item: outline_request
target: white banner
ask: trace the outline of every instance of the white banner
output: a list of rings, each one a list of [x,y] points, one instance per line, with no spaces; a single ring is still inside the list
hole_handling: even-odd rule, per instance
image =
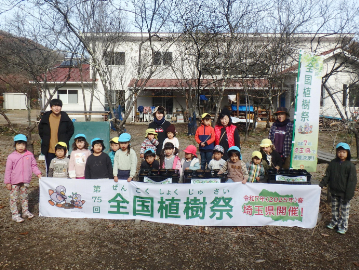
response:
[[[42,177],[40,181],[40,216],[53,217],[84,218],[125,219],[138,219],[164,223],[169,223],[187,225],[214,226],[263,226],[267,225],[284,226],[296,226],[306,228],[312,228],[316,225],[319,208],[320,188],[316,185],[290,185],[249,183],[245,184],[239,183],[217,184],[177,184],[159,185],[147,183],[120,181],[116,183],[112,180],[105,179],[91,180],[50,178]]]
[[[300,52],[300,64],[298,67],[298,77],[296,99],[294,129],[295,127],[294,143],[291,155],[291,167],[295,169],[304,169],[310,172],[315,172],[317,165],[317,155],[319,126],[319,117],[322,79],[323,61],[322,57]]]

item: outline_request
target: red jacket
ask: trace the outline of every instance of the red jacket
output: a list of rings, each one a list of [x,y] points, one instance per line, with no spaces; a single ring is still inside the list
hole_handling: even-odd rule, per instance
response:
[[[229,148],[233,146],[235,146],[234,133],[236,126],[232,124],[232,125],[226,127],[226,133],[228,141],[228,144]],[[216,125],[215,128],[215,143],[217,146],[220,142],[221,134],[221,130],[223,127],[224,126],[220,126]]]
[[[214,129],[210,126],[206,126],[202,124],[197,130],[195,136],[195,140],[200,146],[201,142],[205,142],[205,146],[203,147],[199,146],[199,150],[213,150],[214,146],[215,136]]]

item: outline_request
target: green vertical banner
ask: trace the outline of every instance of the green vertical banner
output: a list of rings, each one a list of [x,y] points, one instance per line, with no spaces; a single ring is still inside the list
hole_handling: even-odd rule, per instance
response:
[[[319,112],[320,108],[321,86],[323,65],[323,61],[322,57],[313,55],[309,53],[300,52],[299,58],[298,73],[294,125],[294,142],[292,146],[291,161],[291,168],[296,169],[304,169],[310,172],[315,172],[317,165],[317,155],[319,126]]]

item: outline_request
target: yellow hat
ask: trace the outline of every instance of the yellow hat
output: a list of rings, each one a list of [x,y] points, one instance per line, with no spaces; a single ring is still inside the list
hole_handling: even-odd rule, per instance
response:
[[[119,143],[119,137],[113,137],[110,141],[110,143],[113,142],[117,144]]]
[[[59,142],[54,146],[56,147],[58,145],[65,147],[66,147],[67,150],[67,144],[64,142]]]
[[[269,139],[263,139],[261,142],[260,147],[268,147],[272,145],[272,141]]]
[[[201,119],[205,118],[207,116],[211,117],[212,116],[208,113],[204,113],[201,115]]]
[[[256,157],[260,159],[262,159],[262,155],[261,152],[257,151],[253,151],[255,152],[252,152],[252,158]]]
[[[148,128],[146,131],[145,139],[146,137],[147,139],[148,134],[154,134],[156,139],[157,139],[157,134],[159,134],[155,131],[156,130],[152,128]]]

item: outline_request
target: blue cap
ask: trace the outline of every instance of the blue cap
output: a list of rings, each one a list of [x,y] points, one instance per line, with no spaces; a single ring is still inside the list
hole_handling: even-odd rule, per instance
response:
[[[27,137],[26,136],[22,134],[19,134],[14,137],[14,142],[19,141],[23,141],[27,142]]]
[[[93,142],[98,141],[103,141],[103,139],[99,138],[95,138],[91,140],[91,145],[93,145]]]
[[[349,150],[350,152],[350,146],[346,143],[341,142],[336,145],[336,149],[339,149],[337,148],[341,147],[346,150]]]
[[[75,135],[74,139],[81,137],[83,137],[85,140],[86,138],[85,134],[78,134],[76,135]]]
[[[129,142],[131,139],[131,135],[128,133],[122,133],[120,136],[118,141],[121,142]]]
[[[235,146],[233,146],[229,148],[227,152],[232,151],[236,151],[240,152],[240,151],[239,147]]]
[[[155,151],[154,150],[149,148],[149,149],[146,150],[145,153],[150,152],[153,154],[155,154]]]

